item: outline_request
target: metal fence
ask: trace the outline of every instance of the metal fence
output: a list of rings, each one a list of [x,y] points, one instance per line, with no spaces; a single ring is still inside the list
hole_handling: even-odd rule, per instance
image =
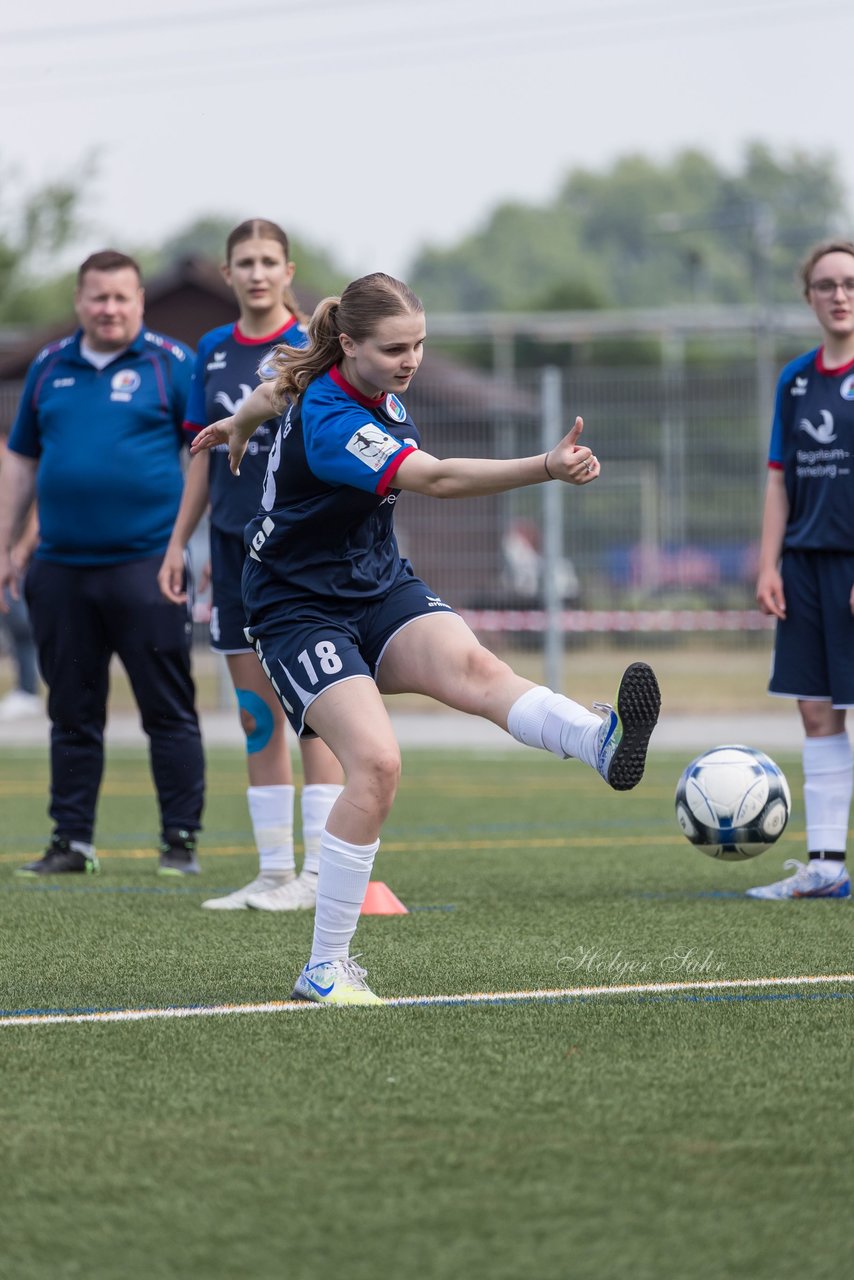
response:
[[[396,516],[402,542],[419,572],[456,605],[474,613],[544,610],[554,598],[580,617],[564,620],[572,630],[584,630],[585,617],[610,611],[751,611],[768,433],[760,429],[754,364],[721,372],[632,369],[586,370],[563,377],[549,370],[516,378],[506,412],[466,421],[461,448],[454,433],[454,404],[437,398],[419,405],[411,393],[412,408],[430,452],[502,456],[534,454],[556,441],[579,413],[586,420],[583,441],[593,448],[602,463],[601,477],[589,487],[541,485],[492,499],[444,503],[405,494]],[[491,627],[517,629],[520,619],[492,617]]]

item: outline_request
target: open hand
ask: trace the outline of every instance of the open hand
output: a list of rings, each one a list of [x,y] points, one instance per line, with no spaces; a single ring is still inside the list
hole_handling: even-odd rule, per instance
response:
[[[195,436],[190,447],[190,453],[193,455],[225,443],[228,447],[229,465],[233,475],[240,476],[239,466],[246,450],[247,442],[234,424],[234,417],[228,417],[206,427]]]

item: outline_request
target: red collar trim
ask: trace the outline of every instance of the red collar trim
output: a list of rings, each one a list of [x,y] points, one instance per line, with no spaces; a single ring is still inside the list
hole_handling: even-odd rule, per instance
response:
[[[295,318],[291,317],[284,326],[278,329],[271,334],[259,337],[251,337],[243,333],[240,328],[239,322],[234,323],[233,336],[236,342],[242,345],[252,346],[267,345],[278,340],[287,332],[299,323]]]
[[[824,355],[824,348],[820,347],[816,359],[816,368],[819,373],[830,376],[843,376],[854,370],[854,359],[843,365],[836,367],[830,368],[826,365]]]
[[[363,394],[348,381],[344,377],[337,366],[333,366],[329,371],[329,376],[336,385],[349,396],[366,408],[372,409],[378,407],[386,399],[386,392],[381,392],[377,397],[369,397]]]

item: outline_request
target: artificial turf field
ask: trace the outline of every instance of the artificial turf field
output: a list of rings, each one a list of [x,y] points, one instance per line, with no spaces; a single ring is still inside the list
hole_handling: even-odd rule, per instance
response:
[[[14,866],[43,849],[47,834],[45,752],[0,753],[0,1006],[17,1020],[0,1026],[0,1276],[29,1277],[382,1280],[386,1277],[609,1280],[833,1278],[849,1274],[853,1125],[849,1099],[854,983],[737,986],[336,1011],[312,1007],[122,1022],[35,1023],[24,1011],[138,1010],[285,1003],[310,942],[311,916],[203,912],[201,899],[245,882],[256,869],[247,839],[244,762],[238,751],[212,751],[200,882],[167,882],[155,876],[155,810],[145,757],[128,749],[109,757],[97,835],[102,875],[44,884],[14,879]],[[614,795],[584,767],[516,749],[505,754],[411,751],[374,873],[411,908],[409,916],[363,918],[355,945],[380,996],[417,996],[541,991],[853,974],[852,902],[756,903],[740,896],[745,886],[779,877],[783,857],[803,856],[800,765],[780,754],[795,796],[792,822],[778,845],[751,864],[717,864],[693,850],[676,829],[671,795],[684,758],[652,754],[644,782],[632,795]]]

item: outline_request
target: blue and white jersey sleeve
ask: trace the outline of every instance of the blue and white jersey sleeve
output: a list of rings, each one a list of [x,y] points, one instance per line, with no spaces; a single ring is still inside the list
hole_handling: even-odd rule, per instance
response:
[[[54,365],[66,347],[70,345],[70,338],[41,349],[29,367],[13,424],[8,439],[8,446],[11,451],[32,459],[38,459],[42,452],[39,421],[39,394]]]
[[[383,494],[387,492],[401,463],[418,446],[411,440],[399,439],[389,433],[380,422],[358,405],[342,410],[341,403],[331,406],[317,406],[316,412],[303,414],[303,435],[307,462],[316,478],[332,486],[345,485],[371,493]]]
[[[779,470],[784,469],[785,459],[785,438],[789,421],[793,416],[793,410],[798,398],[804,394],[808,381],[807,377],[802,376],[812,369],[818,351],[813,350],[789,362],[782,371],[777,386],[768,457],[768,468]]]
[[[184,418],[184,429],[191,438],[207,425],[205,371],[210,352],[215,345],[215,336],[217,331],[205,335],[199,342],[198,350],[194,364]]]

